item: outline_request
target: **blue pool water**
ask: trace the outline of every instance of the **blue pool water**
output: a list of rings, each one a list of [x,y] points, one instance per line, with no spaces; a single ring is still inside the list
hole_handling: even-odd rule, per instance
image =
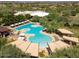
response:
[[[29,41],[33,43],[37,43],[42,47],[46,47],[48,42],[49,44],[51,41],[51,37],[50,37],[46,35],[41,33],[42,30],[44,29],[43,26],[34,27],[35,24],[31,23],[27,24],[26,24],[22,26],[17,27],[16,30],[18,30],[27,29],[25,30],[30,29],[24,33],[27,34],[34,34],[34,36],[31,36],[29,39]]]

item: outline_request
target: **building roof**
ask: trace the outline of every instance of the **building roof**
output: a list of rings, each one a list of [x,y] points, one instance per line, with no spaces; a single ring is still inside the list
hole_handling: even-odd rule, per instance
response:
[[[11,30],[6,27],[0,27],[0,32],[6,32]]]
[[[48,15],[49,13],[42,11],[34,11],[30,14],[32,16],[36,16],[43,17]]]
[[[32,16],[36,16],[43,17],[48,15],[49,13],[42,11],[19,11],[13,15],[16,15],[14,16],[21,15],[30,14]]]
[[[64,39],[67,40],[74,42],[79,42],[79,39],[74,37],[63,36]]]
[[[64,34],[75,34],[70,31],[65,29],[64,29],[59,29],[57,30]]]

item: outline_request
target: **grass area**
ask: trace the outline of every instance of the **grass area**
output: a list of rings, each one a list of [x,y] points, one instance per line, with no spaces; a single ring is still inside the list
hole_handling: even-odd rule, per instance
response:
[[[71,47],[67,49],[65,49],[57,50],[56,53],[52,53],[49,57],[48,55],[48,58],[79,58],[79,46],[78,45],[76,46]]]
[[[8,44],[8,42],[7,41],[8,39],[5,38],[0,38],[0,58],[25,58],[26,57],[26,58],[29,58],[30,57],[30,54],[27,54],[19,49],[20,49],[15,46],[13,46],[14,45]],[[8,44],[8,45],[7,44]]]

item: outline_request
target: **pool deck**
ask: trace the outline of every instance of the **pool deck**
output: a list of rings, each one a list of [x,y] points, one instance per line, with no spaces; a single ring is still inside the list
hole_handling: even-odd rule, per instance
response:
[[[47,56],[49,55],[49,54],[45,46],[45,48],[42,48],[38,45],[40,44],[35,44],[28,41],[18,40],[12,42],[9,44],[16,45],[16,47],[20,49],[22,51],[26,53],[30,53],[31,55],[32,56],[39,57],[39,52],[44,51],[46,52],[44,53],[46,57]],[[58,49],[70,47],[70,45],[66,44],[66,43],[59,40],[60,41],[53,42],[49,44],[49,46],[53,53],[54,51],[55,53],[56,49]]]
[[[36,44],[29,42],[28,38],[29,40],[29,36],[30,37],[35,35],[31,35],[27,34],[25,36],[27,37],[27,41],[26,42],[22,40],[16,40],[10,43],[10,44],[15,45],[17,45],[15,46],[21,50],[26,53],[30,53],[32,57],[33,56],[39,57],[39,52],[43,51],[44,49],[45,53],[45,56],[49,55],[48,51],[47,51],[46,47],[44,48],[42,48],[38,45],[40,44]],[[54,37],[54,33],[49,34],[51,33],[42,32],[41,30],[41,33],[49,36],[52,38],[52,43],[49,44],[49,46],[52,51],[52,52],[56,51],[56,49],[66,48],[70,46],[64,42],[63,42],[59,40],[55,42],[56,38]],[[28,31],[24,29],[19,31],[21,32],[19,33],[25,33],[23,32]],[[17,33],[19,32],[17,31],[16,31]],[[22,26],[22,25],[21,24],[21,26]],[[16,39],[17,39],[17,38],[16,37]]]
[[[37,44],[31,43],[29,47],[28,48],[25,53],[29,53],[33,56],[34,56],[38,57],[39,45]]]

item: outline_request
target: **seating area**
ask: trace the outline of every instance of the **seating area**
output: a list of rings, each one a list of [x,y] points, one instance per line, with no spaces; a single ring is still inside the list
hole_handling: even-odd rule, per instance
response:
[[[12,28],[20,25],[25,24],[29,22],[29,20],[27,20],[25,21],[13,24],[10,25],[11,28],[12,26]]]

